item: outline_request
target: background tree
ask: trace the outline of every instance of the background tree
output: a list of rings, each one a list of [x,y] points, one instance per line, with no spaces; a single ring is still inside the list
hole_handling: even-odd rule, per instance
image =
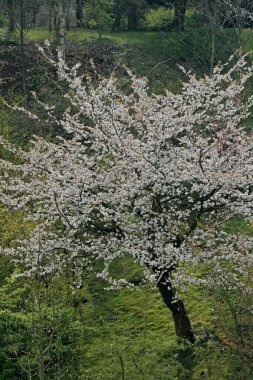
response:
[[[145,0],[139,1],[138,2],[135,0],[128,0],[127,5],[126,11],[127,17],[127,27],[128,31],[136,31],[138,26],[138,22],[141,16],[145,10],[146,5],[146,1]]]
[[[68,15],[70,8],[71,2],[70,2],[66,0],[52,0],[51,7],[52,5],[54,23],[55,37],[57,48],[59,53],[61,57],[61,59],[65,60],[65,49],[66,41],[67,23]]]
[[[210,68],[210,74],[212,74],[215,63],[216,55],[216,36],[218,31],[217,31],[219,26],[218,15],[219,12],[218,8],[218,4],[215,0],[213,1],[208,1],[207,8],[207,12],[208,22],[210,23],[211,29],[211,47]]]
[[[16,0],[7,0],[7,5],[9,21],[9,32],[14,32],[15,28],[15,18],[14,1]]]
[[[83,27],[84,25],[84,19],[83,10],[84,4],[84,0],[76,0],[76,14],[77,26],[79,27]]]
[[[31,26],[34,28],[36,25],[36,18],[39,11],[40,7],[42,3],[41,1],[37,0],[33,0],[30,5],[31,19]]]
[[[98,31],[99,37],[101,37],[103,32],[107,30],[107,31],[112,29],[111,28],[113,23],[113,14],[112,16],[114,2],[110,0],[100,0],[96,1],[92,0],[87,1],[85,11],[85,12],[87,19],[87,23],[90,28]]]
[[[115,29],[119,29],[120,27],[121,21],[123,17],[127,17],[127,30],[130,31],[136,31],[138,27],[138,24],[141,18],[144,14],[147,7],[147,3],[146,0],[136,1],[138,0],[129,0],[125,1],[121,0],[117,0],[115,1],[114,10],[114,14],[115,20],[113,28]]]
[[[175,10],[174,25],[175,29],[179,31],[184,31],[185,21],[185,15],[187,7],[187,0],[175,0],[174,3]]]

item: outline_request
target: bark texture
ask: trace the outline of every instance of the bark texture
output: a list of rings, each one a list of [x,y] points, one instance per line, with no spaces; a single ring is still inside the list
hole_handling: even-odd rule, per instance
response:
[[[55,6],[54,10],[55,24],[55,33],[56,41],[58,48],[58,53],[59,53],[62,60],[65,61],[65,55],[66,35],[66,31],[67,27],[66,24],[67,12],[67,8],[64,1],[59,1],[59,3]]]
[[[116,3],[114,11],[115,18],[114,21],[112,28],[112,30],[119,30],[121,25],[122,13],[122,9],[119,3]]]
[[[76,21],[77,27],[83,27],[84,25],[84,17],[83,12],[84,0],[76,0]]]
[[[25,44],[24,39],[25,19],[25,13],[24,0],[20,0],[19,3],[20,23],[19,39],[20,41],[20,55],[22,71],[22,89],[23,95],[26,95],[27,90],[26,87],[26,80],[27,76],[26,67],[26,63]]]
[[[136,31],[137,29],[138,19],[137,15],[137,11],[135,7],[134,6],[130,8],[129,8],[127,16],[128,24],[127,23],[128,29],[128,31]]]
[[[175,29],[179,31],[184,31],[185,23],[185,15],[187,7],[187,0],[176,0],[175,3],[175,10],[174,25]]]
[[[9,32],[14,32],[15,30],[15,16],[14,5],[13,0],[7,0],[8,17],[9,19]]]
[[[158,285],[159,290],[165,304],[171,310],[175,326],[175,330],[178,337],[186,339],[192,343],[196,342],[194,334],[192,330],[191,324],[185,308],[183,302],[177,297],[175,289],[174,289],[170,280],[166,274],[163,274],[159,280]]]

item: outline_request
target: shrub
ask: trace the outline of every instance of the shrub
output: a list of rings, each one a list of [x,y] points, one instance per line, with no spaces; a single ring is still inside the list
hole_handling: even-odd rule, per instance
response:
[[[173,16],[174,12],[170,9],[164,7],[160,7],[156,9],[150,9],[146,12],[145,17],[144,23],[143,25],[145,29],[154,30],[167,30],[172,23],[173,21]]]

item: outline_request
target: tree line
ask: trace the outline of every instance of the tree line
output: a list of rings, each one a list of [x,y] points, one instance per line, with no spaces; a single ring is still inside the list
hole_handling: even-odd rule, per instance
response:
[[[5,16],[9,31],[13,32],[17,26],[23,22],[26,27],[33,27],[37,26],[38,17],[43,10],[43,16],[39,22],[48,27],[50,31],[59,29],[59,17],[63,17],[67,29],[74,26],[82,28],[89,28],[102,26],[111,30],[120,30],[125,29],[131,31],[135,31],[143,28],[142,20],[147,11],[152,10],[157,10],[160,6],[165,10],[171,10],[172,14],[172,21],[167,24],[166,29],[174,29],[180,31],[184,31],[186,13],[188,9],[193,9],[201,15],[203,24],[210,21],[210,16],[219,15],[219,22],[225,27],[241,26],[252,27],[253,23],[253,3],[249,0],[178,0],[74,0],[70,1],[64,0],[0,0],[3,16]]]

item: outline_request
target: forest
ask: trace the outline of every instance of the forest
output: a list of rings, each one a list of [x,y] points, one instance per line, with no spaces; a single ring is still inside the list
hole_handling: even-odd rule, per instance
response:
[[[0,338],[0,380],[251,380],[253,376],[253,0],[0,0]]]

